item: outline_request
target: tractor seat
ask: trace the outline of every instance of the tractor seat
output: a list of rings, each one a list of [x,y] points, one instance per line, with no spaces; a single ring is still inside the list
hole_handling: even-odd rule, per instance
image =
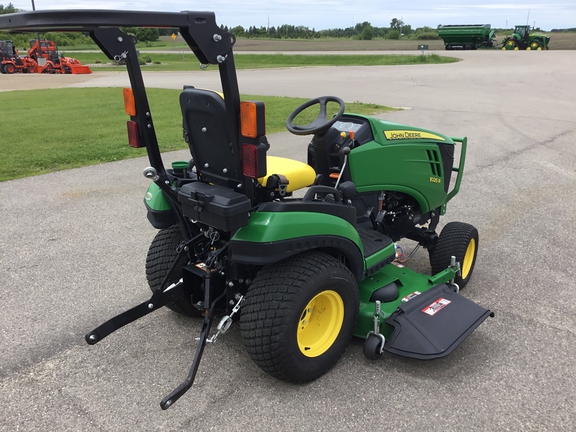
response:
[[[258,181],[262,186],[266,186],[269,177],[275,174],[283,175],[289,182],[286,191],[290,192],[310,186],[314,183],[316,175],[315,171],[310,165],[296,160],[274,156],[266,156],[267,174],[266,176],[258,178]]]

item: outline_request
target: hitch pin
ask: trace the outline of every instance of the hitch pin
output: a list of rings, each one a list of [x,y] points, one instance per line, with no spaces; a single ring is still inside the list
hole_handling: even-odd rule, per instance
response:
[[[240,309],[241,304],[244,300],[244,296],[240,296],[237,303],[233,308],[230,314],[223,317],[217,326],[217,332],[211,337],[206,339],[206,343],[215,343],[218,337],[221,333],[223,334],[229,329],[233,322],[232,318]],[[200,338],[195,338],[198,340]]]

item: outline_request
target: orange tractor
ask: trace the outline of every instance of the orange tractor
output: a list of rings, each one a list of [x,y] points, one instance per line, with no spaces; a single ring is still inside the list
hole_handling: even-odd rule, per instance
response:
[[[78,59],[60,56],[55,41],[30,39],[30,48],[27,56],[20,56],[12,41],[8,40],[0,41],[0,72],[8,74],[19,73],[55,73],[78,74],[88,74],[92,73],[89,67],[80,63]]]
[[[59,54],[56,43],[53,41],[42,39],[34,39],[30,41],[30,48],[28,51],[28,56],[38,64],[41,72],[46,73],[86,74],[92,73],[89,66],[81,64],[77,59],[58,55]]]
[[[11,40],[7,40],[3,41],[0,41],[0,72],[3,73],[12,74],[17,72],[34,73],[41,71],[37,63],[32,59],[26,56],[19,56]]]

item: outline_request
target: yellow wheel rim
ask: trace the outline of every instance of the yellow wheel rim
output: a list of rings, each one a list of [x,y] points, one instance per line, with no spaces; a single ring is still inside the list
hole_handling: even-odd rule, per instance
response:
[[[327,290],[319,293],[309,302],[302,312],[298,323],[297,336],[297,342],[301,353],[307,357],[318,357],[327,351],[333,344],[337,338],[341,330],[344,318],[344,304],[342,298],[337,292],[331,290]]]
[[[476,241],[473,237],[469,243],[466,250],[463,261],[461,270],[462,274],[462,279],[466,279],[470,273],[475,257]]]

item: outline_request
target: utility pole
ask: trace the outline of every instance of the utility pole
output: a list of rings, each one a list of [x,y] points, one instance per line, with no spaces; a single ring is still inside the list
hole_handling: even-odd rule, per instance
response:
[[[38,57],[42,57],[42,51],[40,43],[40,35],[38,31],[37,33],[38,51],[38,53],[36,61],[38,62]],[[33,11],[35,11],[35,4],[34,0],[31,0],[32,6]]]

